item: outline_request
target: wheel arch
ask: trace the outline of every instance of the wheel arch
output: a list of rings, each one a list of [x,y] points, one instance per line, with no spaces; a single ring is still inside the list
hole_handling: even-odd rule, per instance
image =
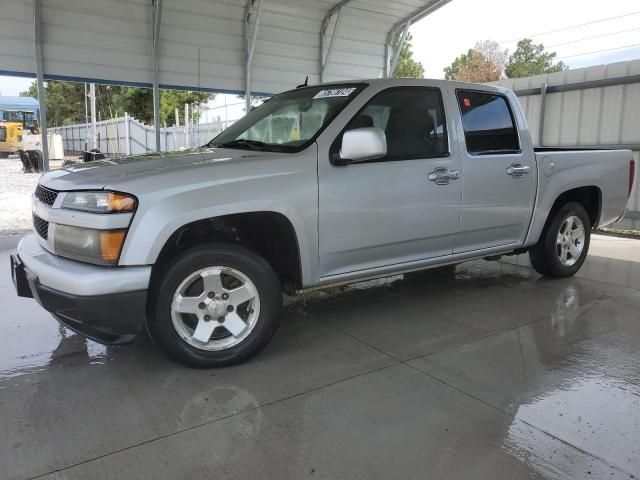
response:
[[[259,254],[269,263],[280,278],[284,291],[292,292],[302,287],[303,281],[301,254],[298,236],[293,224],[284,214],[273,211],[252,211],[205,218],[189,222],[175,229],[164,243],[153,265],[151,282],[160,274],[171,258],[188,248],[198,244],[210,243],[215,241],[242,245]]]
[[[570,202],[576,202],[582,205],[588,213],[592,228],[596,228],[600,219],[602,203],[602,192],[599,186],[593,185],[587,185],[570,189],[558,195],[551,207],[545,225],[546,226],[560,208],[564,205]]]

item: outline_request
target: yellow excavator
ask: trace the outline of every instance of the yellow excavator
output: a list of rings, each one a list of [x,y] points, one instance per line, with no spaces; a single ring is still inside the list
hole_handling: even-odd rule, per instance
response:
[[[6,158],[12,154],[18,154],[23,148],[23,136],[25,133],[32,134],[36,134],[40,133],[38,122],[38,117],[39,105],[37,100],[31,97],[16,97],[0,96],[0,158]]]
[[[16,97],[0,96],[0,158],[6,158],[13,154],[19,155],[25,172],[39,172],[42,168],[42,152],[40,135],[41,131],[38,123],[39,111],[39,102],[33,97]]]

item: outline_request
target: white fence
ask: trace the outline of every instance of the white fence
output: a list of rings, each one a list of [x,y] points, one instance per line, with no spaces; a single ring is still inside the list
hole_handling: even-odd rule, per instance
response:
[[[137,154],[155,151],[155,134],[154,127],[146,125],[130,116],[126,115],[122,117],[96,122],[97,144],[100,151],[106,154]],[[194,148],[205,144],[234,121],[228,121],[218,120],[211,123],[174,127],[161,128],[161,151],[171,151],[183,148]],[[92,124],[77,124],[67,126],[49,128],[50,133],[59,133],[62,137],[65,152],[70,154],[92,149]]]

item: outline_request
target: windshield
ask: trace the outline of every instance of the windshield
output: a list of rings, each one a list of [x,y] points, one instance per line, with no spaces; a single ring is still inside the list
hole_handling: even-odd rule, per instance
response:
[[[207,146],[283,152],[295,152],[306,148],[336,116],[366,85],[362,84],[346,84],[302,88],[284,93],[270,99],[225,130],[211,141]]]

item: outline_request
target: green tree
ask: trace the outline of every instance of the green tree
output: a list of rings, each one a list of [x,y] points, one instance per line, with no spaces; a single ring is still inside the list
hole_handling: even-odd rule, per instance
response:
[[[501,80],[509,52],[505,49],[503,50],[497,42],[489,40],[484,41],[477,42],[473,48],[455,58],[451,65],[444,69],[445,78],[449,80],[482,83]]]
[[[105,119],[123,115],[125,111],[135,118],[149,125],[153,124],[153,101],[152,90],[147,88],[101,85],[96,85],[96,107],[101,119]],[[45,84],[46,93],[47,121],[48,126],[56,126],[83,123],[85,119],[85,100],[84,96],[85,88],[83,83],[60,81],[50,81]],[[214,94],[171,90],[161,90],[160,101],[161,125],[167,124],[172,126],[175,122],[175,108],[183,115],[185,103],[198,106],[206,103]],[[37,98],[37,83],[33,82],[29,89],[20,96],[31,96]],[[196,109],[193,116],[195,122],[199,119],[199,114]],[[181,124],[185,120],[181,117]]]
[[[193,106],[200,107],[206,103],[209,99],[213,99],[215,95],[210,93],[192,92],[177,90],[165,90],[161,92],[160,100],[161,120],[161,124],[167,123],[167,125],[171,125],[175,123],[175,109],[178,108],[183,116],[184,109],[184,104],[189,104]],[[193,113],[194,122],[199,121],[200,112],[197,108]]]
[[[467,53],[464,53],[455,58],[450,66],[444,68],[445,80],[456,80],[458,74],[460,70],[464,65],[468,65],[475,53],[475,50],[469,49]]]
[[[532,40],[526,38],[519,41],[516,49],[510,56],[506,66],[505,72],[508,78],[514,78],[525,77],[562,71],[569,68],[562,62],[553,63],[557,53],[545,51],[544,44],[534,44]]]
[[[153,124],[154,119],[153,112],[153,94],[151,89],[131,87],[111,87],[110,95],[112,114],[117,110],[119,115],[126,111],[135,118],[149,125]],[[175,109],[178,108],[181,116],[181,123],[184,123],[183,113],[185,103],[197,106],[201,106],[214,96],[213,94],[173,90],[161,90],[160,95],[160,123],[170,125],[175,124]],[[194,122],[199,119],[199,113],[197,109],[193,113]]]
[[[422,64],[413,59],[413,53],[411,49],[411,36],[409,33],[399,55],[398,61],[394,72],[393,77],[423,78],[424,72],[424,68]]]
[[[47,95],[46,102],[47,122],[48,126],[55,126],[66,125],[83,122],[85,114],[84,91],[84,85],[79,83],[54,81],[47,82],[45,87]],[[20,93],[20,96],[24,96],[38,98],[37,84],[34,80],[27,91]]]

